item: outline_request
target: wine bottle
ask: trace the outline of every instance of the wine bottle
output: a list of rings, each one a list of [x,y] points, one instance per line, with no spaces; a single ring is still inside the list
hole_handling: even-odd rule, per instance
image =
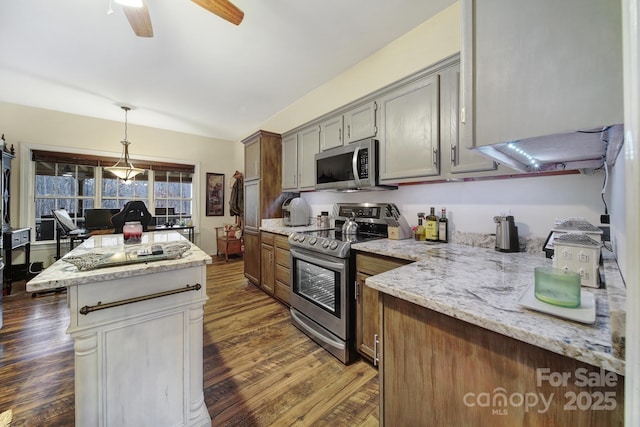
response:
[[[426,218],[426,241],[438,241],[438,218],[435,214],[435,208],[431,206],[430,210],[430,214]]]
[[[442,208],[441,214],[440,218],[438,222],[438,240],[441,242],[448,242],[448,219],[446,216],[446,209]]]

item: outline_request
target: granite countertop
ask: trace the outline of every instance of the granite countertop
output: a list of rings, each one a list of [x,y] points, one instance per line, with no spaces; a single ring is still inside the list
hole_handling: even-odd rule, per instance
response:
[[[151,233],[144,233],[140,244],[124,245],[122,234],[97,235],[87,240],[43,271],[26,284],[27,292],[38,292],[57,288],[131,277],[209,264],[212,262],[211,257],[176,231],[157,232]],[[65,261],[64,258],[72,256],[80,256],[92,253],[113,253],[148,248],[153,244],[168,245],[172,243],[181,243],[191,245],[189,249],[179,258],[162,260],[102,268],[80,272],[77,267]]]
[[[582,288],[594,294],[596,301],[596,319],[594,324],[584,324],[531,310],[520,305],[517,300],[534,282],[534,268],[540,266],[552,267],[552,260],[540,255],[536,256],[528,253],[501,253],[492,249],[452,243],[428,243],[411,240],[396,240],[382,239],[353,244],[352,250],[417,261],[411,264],[368,278],[366,285],[379,291],[533,345],[624,375],[624,319],[620,330],[619,320],[624,318],[625,287],[612,255],[603,252],[606,289]],[[616,336],[621,337],[622,345],[616,344]]]

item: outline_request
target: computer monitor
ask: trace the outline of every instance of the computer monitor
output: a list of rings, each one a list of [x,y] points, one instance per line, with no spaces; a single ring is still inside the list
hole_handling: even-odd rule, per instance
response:
[[[85,228],[90,231],[95,230],[111,229],[115,227],[114,226],[111,221],[111,217],[115,214],[119,212],[119,209],[87,209],[85,212]]]

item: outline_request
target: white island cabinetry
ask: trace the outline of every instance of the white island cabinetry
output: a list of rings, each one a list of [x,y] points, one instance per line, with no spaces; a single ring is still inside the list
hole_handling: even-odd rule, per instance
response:
[[[79,426],[211,426],[211,421],[204,401],[203,386],[203,308],[206,301],[206,264],[211,263],[211,258],[176,232],[157,232],[144,234],[142,245],[122,245],[122,235],[108,235],[92,237],[66,256],[85,256],[98,253],[130,253],[155,243],[167,247],[173,244],[187,244],[191,247],[180,258],[161,260],[82,271],[62,259],[55,263],[27,284],[28,291],[38,291],[67,286],[70,315],[70,323],[67,333],[74,338],[75,366],[75,423]]]

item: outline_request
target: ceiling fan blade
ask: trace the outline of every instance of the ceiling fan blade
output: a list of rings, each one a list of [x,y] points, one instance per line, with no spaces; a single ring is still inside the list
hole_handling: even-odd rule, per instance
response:
[[[238,8],[228,0],[191,0],[195,3],[212,13],[238,26],[242,21],[244,16],[244,12]]]
[[[123,6],[124,12],[135,34],[140,37],[153,37],[153,30],[149,11],[145,0],[142,0],[143,6],[141,7],[137,7]]]

